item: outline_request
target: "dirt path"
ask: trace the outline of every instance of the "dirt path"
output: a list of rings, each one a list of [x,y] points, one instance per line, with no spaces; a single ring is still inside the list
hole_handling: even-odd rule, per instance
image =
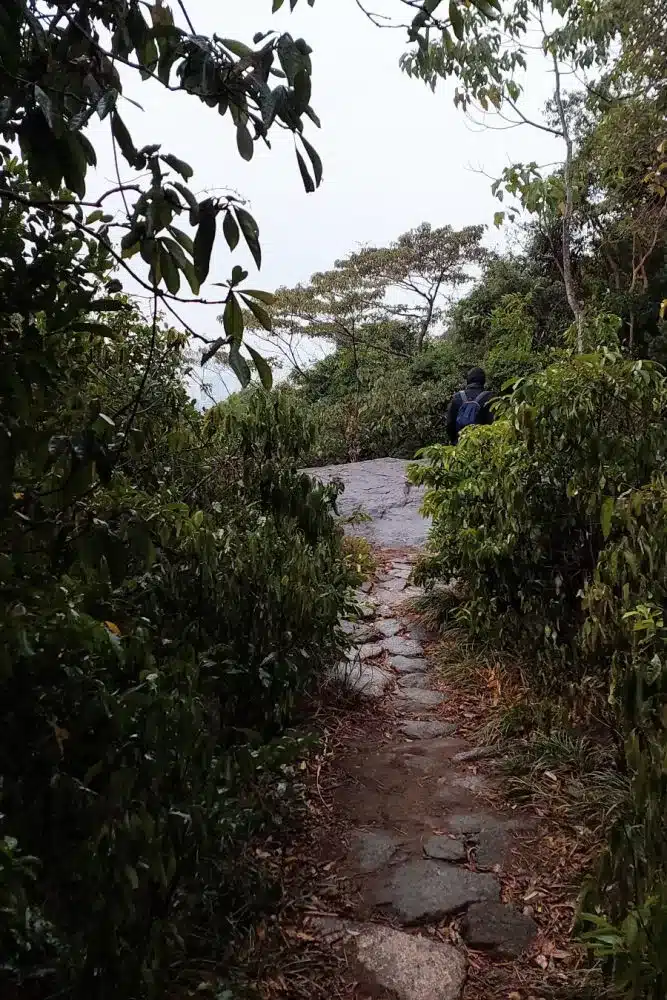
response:
[[[304,892],[310,902],[293,913],[295,941],[315,943],[316,955],[300,959],[299,969],[324,963],[329,976],[284,983],[288,994],[301,997],[391,998],[395,1000],[483,1000],[493,997],[523,1000],[521,962],[530,962],[544,947],[544,934],[524,900],[536,867],[532,854],[540,840],[534,815],[505,808],[488,749],[471,745],[462,735],[466,728],[459,691],[446,689],[433,661],[434,641],[411,612],[411,600],[421,594],[409,577],[429,526],[419,515],[420,492],[406,488],[405,463],[395,459],[313,470],[320,479],[343,478],[346,488],[339,507],[343,515],[361,507],[372,519],[357,529],[378,547],[383,567],[373,582],[362,589],[362,619],[344,624],[351,638],[348,659],[337,667],[337,677],[358,699],[339,721],[334,750],[327,755],[327,774],[317,774],[317,790],[322,806],[309,849],[313,881]],[[521,890],[512,892],[508,880]]]
[[[521,955],[534,942],[538,929],[532,917],[502,900],[501,877],[522,837],[535,826],[530,816],[498,810],[494,786],[480,764],[487,752],[471,746],[458,735],[457,707],[442,692],[429,662],[429,637],[405,608],[405,602],[418,592],[409,582],[412,559],[405,554],[389,559],[370,592],[364,595],[366,620],[348,626],[352,644],[348,661],[338,667],[339,676],[376,711],[380,729],[339,748],[335,769],[342,776],[330,807],[336,820],[329,842],[325,834],[319,847],[323,857],[346,884],[337,915],[312,916],[305,922],[311,933],[320,938],[358,984],[357,997],[385,996],[408,1000],[457,1000],[463,995],[468,973],[467,948],[482,950],[505,962]]]
[[[410,495],[404,485],[405,463],[386,460],[316,471],[323,480],[342,475],[347,485],[341,513],[362,506],[373,519],[361,528],[379,547],[382,569],[359,595],[363,607],[360,621],[343,623],[350,636],[349,658],[337,667],[337,678],[357,699],[334,717],[316,773],[312,828],[295,850],[291,900],[278,931],[285,948],[280,973],[263,993],[313,1000],[379,1000],[540,1000],[531,986],[535,974],[554,963],[545,953],[559,954],[549,940],[571,920],[571,899],[564,891],[562,911],[553,922],[539,906],[542,857],[549,854],[549,833],[534,813],[506,807],[490,749],[470,744],[467,738],[489,706],[484,694],[470,695],[444,683],[436,662],[441,644],[419,624],[410,604],[422,592],[411,583],[412,567],[429,527],[418,516],[419,495]]]

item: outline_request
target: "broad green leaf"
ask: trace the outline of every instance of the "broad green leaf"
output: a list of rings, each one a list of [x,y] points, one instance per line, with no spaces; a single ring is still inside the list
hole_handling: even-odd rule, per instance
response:
[[[128,130],[118,112],[114,109],[111,115],[112,129],[112,134],[120,149],[124,157],[131,166],[136,166],[138,154]]]
[[[235,343],[230,350],[229,359],[230,366],[241,383],[242,387],[246,387],[251,382],[251,374],[250,369],[247,363],[240,353],[238,346]]]
[[[192,177],[194,172],[191,166],[185,162],[171,154],[163,154],[160,158],[173,169],[177,171],[186,181]]]
[[[243,294],[257,299],[267,305],[272,305],[276,302],[276,297],[274,294],[259,290],[251,289],[244,289]]]
[[[177,295],[180,287],[180,281],[179,270],[168,249],[163,244],[160,248],[160,265],[162,276],[169,292],[173,295]]]
[[[309,173],[304,160],[298,149],[297,148],[296,153],[299,168],[304,186],[307,193],[313,193],[315,190],[315,184]]]
[[[190,210],[190,223],[194,226],[199,223],[199,203],[193,192],[186,186],[176,181],[172,181],[172,185],[182,196],[188,205]]]
[[[205,365],[225,344],[225,338],[219,337],[213,342],[202,352],[201,359],[201,366]]]
[[[242,293],[241,292],[241,297],[263,328],[268,331],[272,331],[272,321],[270,316],[262,306],[256,301]]]
[[[236,218],[258,269],[261,268],[261,262],[262,258],[259,240],[259,230],[256,222],[252,215],[244,209],[235,205]]]
[[[194,243],[190,236],[175,226],[172,225],[168,227],[168,231],[186,252],[192,256],[194,253]]]
[[[194,252],[194,262],[195,272],[200,283],[206,281],[210,268],[211,256],[215,239],[217,222],[216,215],[216,209],[211,201],[207,200],[199,205],[200,220],[193,246]]]
[[[317,152],[305,137],[302,134],[300,137],[304,147],[310,159],[313,169],[316,186],[319,186],[322,180],[323,170],[322,161]]]
[[[227,336],[231,338],[235,344],[240,343],[244,328],[244,323],[243,314],[237,298],[235,294],[230,292],[228,296],[223,315],[223,325]]]
[[[246,345],[247,349],[255,364],[261,382],[263,386],[267,391],[271,390],[273,383],[273,378],[271,369],[269,365],[266,361],[258,352],[248,345]]]
[[[223,223],[223,233],[230,250],[234,251],[239,243],[240,235],[239,227],[230,210],[227,210],[224,216]]]
[[[244,160],[248,161],[252,160],[254,153],[254,144],[250,133],[248,129],[244,124],[240,123],[237,127],[237,146],[240,154]]]

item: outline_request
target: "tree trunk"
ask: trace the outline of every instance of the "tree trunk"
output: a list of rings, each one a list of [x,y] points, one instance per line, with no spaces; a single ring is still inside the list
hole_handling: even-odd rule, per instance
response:
[[[555,99],[558,110],[563,136],[566,146],[566,157],[564,167],[565,203],[563,211],[562,234],[562,241],[563,275],[567,300],[575,318],[577,326],[577,349],[579,353],[583,353],[583,309],[578,298],[572,271],[571,254],[571,229],[574,199],[572,177],[573,145],[563,105],[562,96],[560,71],[556,54],[552,53],[556,80]]]
[[[425,338],[429,330],[435,306],[435,303],[445,276],[445,271],[443,270],[432,293],[427,300],[428,304],[426,313],[421,323],[417,341],[417,354],[421,353]]]

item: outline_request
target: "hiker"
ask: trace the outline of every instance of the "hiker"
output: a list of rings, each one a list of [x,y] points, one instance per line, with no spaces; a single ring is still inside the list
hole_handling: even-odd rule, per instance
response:
[[[494,418],[489,405],[492,398],[492,393],[485,389],[485,372],[480,368],[474,368],[468,373],[466,389],[454,394],[448,408],[446,422],[447,433],[452,445],[457,445],[460,434],[464,427],[476,424],[491,424]]]

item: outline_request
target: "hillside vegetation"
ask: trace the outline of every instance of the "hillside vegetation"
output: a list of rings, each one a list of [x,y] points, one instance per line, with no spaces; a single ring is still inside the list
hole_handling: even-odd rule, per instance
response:
[[[531,700],[560,725],[602,725],[619,780],[598,818],[609,843],[594,874],[580,929],[619,995],[637,1000],[663,1000],[667,989],[666,693],[667,689],[667,381],[667,93],[664,0],[470,0],[395,0],[394,13],[407,32],[402,70],[433,87],[448,78],[461,111],[496,110],[522,121],[524,49],[537,38],[554,76],[554,96],[537,124],[562,140],[563,162],[547,174],[535,164],[513,164],[493,186],[503,203],[494,222],[517,236],[518,252],[489,251],[483,227],[421,224],[385,248],[364,247],[295,289],[251,289],[239,264],[224,281],[210,266],[216,239],[262,260],[259,225],[237,195],[195,197],[191,166],[160,146],[160,135],[131,135],[122,115],[140,78],[203,103],[245,161],[279,127],[293,133],[303,188],[313,194],[324,168],[309,135],[320,123],[313,106],[311,50],[302,38],[260,32],[252,43],[197,33],[184,6],[121,0],[5,0],[0,11],[0,838],[0,989],[28,997],[149,998],[198,987],[202,960],[215,964],[214,996],[233,997],[226,975],[236,931],[272,902],[244,853],[253,834],[292,822],[310,696],[347,646],[341,625],[368,555],[347,548],[335,511],[336,487],[320,487],[297,470],[307,464],[426,452],[414,479],[425,484],[433,531],[419,572],[434,589],[456,576],[461,600],[443,611],[483,641],[520,651],[530,665]],[[469,430],[456,450],[442,445],[445,408],[469,366],[483,364],[499,397],[494,426]],[[246,389],[228,402],[199,413],[184,388],[193,345],[204,363],[225,363]],[[99,127],[107,129],[126,182],[92,195]],[[181,305],[196,299],[221,306],[221,335],[209,338],[181,320]],[[330,353],[316,364],[304,363],[303,337],[322,338]],[[279,350],[292,374],[274,390],[270,360]],[[143,290],[143,302],[122,292],[130,274]],[[562,85],[566,66],[587,86]]]

